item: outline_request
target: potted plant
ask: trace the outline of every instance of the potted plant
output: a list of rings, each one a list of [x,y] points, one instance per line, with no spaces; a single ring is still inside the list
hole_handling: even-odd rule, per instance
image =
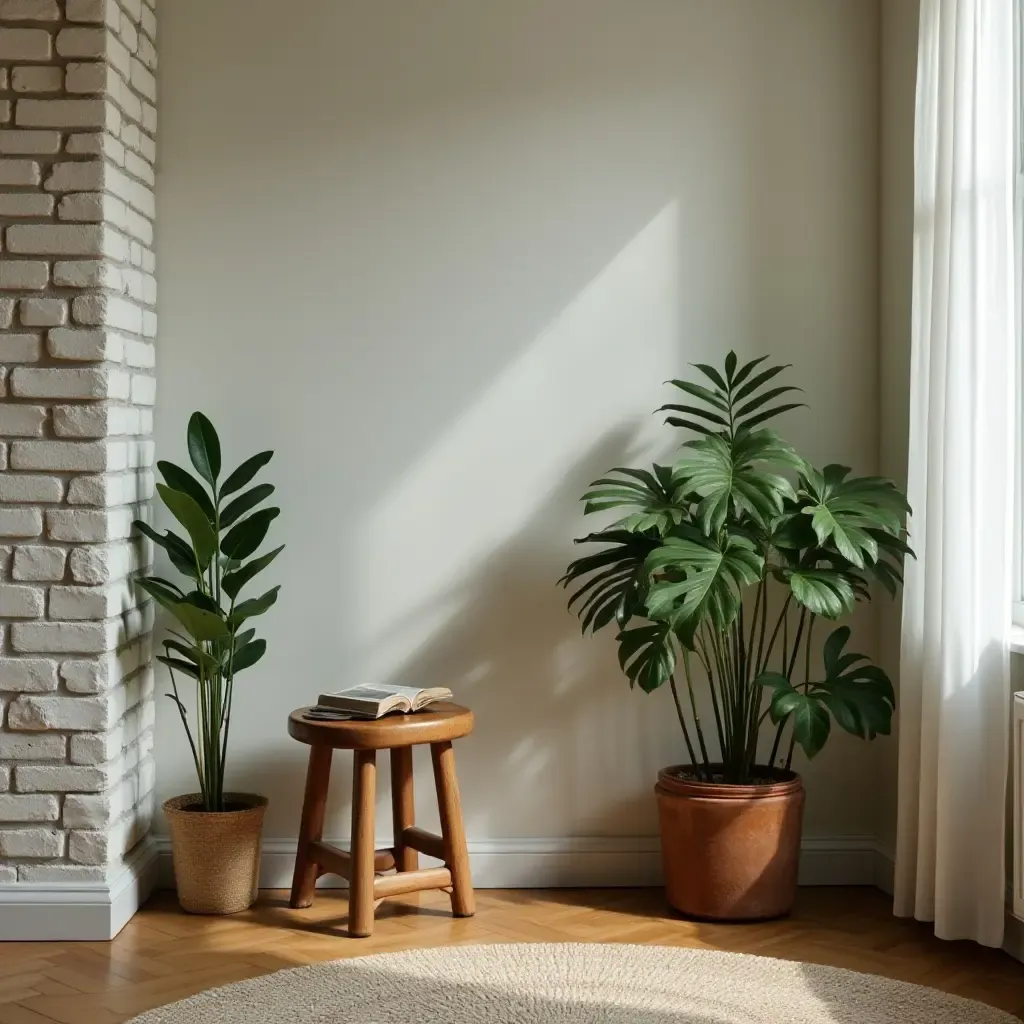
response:
[[[162,534],[138,519],[133,526],[163,548],[172,566],[185,578],[184,586],[157,576],[139,575],[137,584],[172,614],[179,628],[170,630],[158,660],[168,667],[172,690],[170,697],[178,709],[193,755],[200,791],[169,799],[162,805],[169,824],[178,897],[182,908],[191,913],[230,914],[249,908],[257,892],[262,821],[267,802],[263,796],[225,791],[225,771],[235,677],[263,657],[267,643],[245,624],[274,605],[279,588],[275,587],[258,597],[238,600],[244,589],[284,548],[255,557],[280,509],[260,506],[275,490],[266,482],[243,491],[274,453],[267,450],[248,459],[221,481],[221,453],[218,435],[207,417],[196,411],[189,420],[187,438],[189,457],[199,477],[168,461],[157,462],[165,483],[156,484],[160,499],[184,529],[188,539],[168,530]],[[195,729],[179,688],[188,678],[195,685]]]
[[[561,583],[577,586],[568,604],[579,613],[584,633],[616,624],[619,662],[630,682],[648,693],[669,684],[688,760],[660,771],[656,788],[668,901],[685,914],[712,919],[761,919],[788,913],[795,897],[804,794],[800,777],[791,769],[796,744],[812,759],[828,740],[832,724],[865,740],[890,731],[896,696],[887,675],[863,655],[847,651],[848,627],[833,628],[817,656],[818,620],[839,620],[880,583],[895,596],[907,547],[903,526],[907,500],[891,481],[877,477],[851,477],[848,468],[832,464],[818,472],[764,423],[800,404],[783,397],[798,389],[776,382],[784,366],[764,367],[764,357],[740,366],[731,351],[722,370],[697,363],[705,382],[671,381],[685,395],[680,404],[663,405],[668,424],[699,435],[683,442],[683,455],[674,465],[610,470],[584,497],[586,515],[614,510],[622,518],[578,542],[602,547],[572,562]],[[701,685],[709,692],[705,702],[696,697]]]

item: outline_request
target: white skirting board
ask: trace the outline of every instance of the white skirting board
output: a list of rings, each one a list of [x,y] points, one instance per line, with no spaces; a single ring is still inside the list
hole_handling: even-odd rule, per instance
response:
[[[615,837],[470,840],[468,844],[475,888],[630,887],[656,885],[661,881],[660,848],[658,837]],[[873,836],[843,836],[803,839],[799,883],[803,885],[871,885],[886,889],[892,868]],[[260,888],[290,889],[297,843],[294,839],[264,839],[260,876]],[[168,839],[159,836],[159,887],[173,888],[173,873]],[[345,880],[329,874],[318,881],[319,887],[345,888]],[[349,848],[346,840],[328,840],[342,849]],[[390,846],[390,838],[377,841],[378,850]]]
[[[0,941],[96,941],[113,939],[151,894],[156,884],[158,864],[158,844],[150,837],[139,843],[127,857],[122,872],[110,882],[48,883],[20,883],[0,885]]]

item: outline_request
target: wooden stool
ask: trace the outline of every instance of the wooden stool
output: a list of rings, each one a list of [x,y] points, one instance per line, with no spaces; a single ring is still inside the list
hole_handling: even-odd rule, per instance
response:
[[[406,715],[391,715],[378,720],[316,721],[304,718],[305,707],[290,714],[288,728],[290,736],[311,746],[291,900],[293,909],[311,906],[317,877],[332,872],[349,880],[349,933],[357,938],[372,935],[375,908],[387,897],[427,889],[445,889],[451,893],[452,914],[459,917],[474,915],[475,904],[451,740],[470,734],[473,726],[472,711],[452,703],[440,703],[423,712]],[[322,836],[333,749],[354,751],[351,850],[350,854],[322,841]],[[415,826],[412,746],[430,744],[442,833],[441,837]],[[390,750],[394,833],[394,848],[375,851],[374,830],[376,751]],[[418,852],[444,861],[444,867],[418,869]],[[398,871],[391,875],[377,874],[394,868]]]

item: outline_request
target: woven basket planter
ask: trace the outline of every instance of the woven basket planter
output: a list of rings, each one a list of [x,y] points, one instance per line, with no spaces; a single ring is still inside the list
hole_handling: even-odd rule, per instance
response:
[[[219,915],[238,913],[249,908],[255,900],[258,890],[262,825],[267,802],[266,797],[241,793],[225,793],[225,801],[232,809],[221,812],[203,812],[201,794],[188,794],[170,799],[162,805],[170,831],[175,878],[179,902],[183,910],[189,913]]]

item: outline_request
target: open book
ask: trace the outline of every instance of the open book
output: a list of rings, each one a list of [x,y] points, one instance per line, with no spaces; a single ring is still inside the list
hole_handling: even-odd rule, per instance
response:
[[[349,689],[319,695],[317,710],[330,709],[349,713],[355,717],[375,719],[392,712],[408,713],[418,711],[435,702],[449,700],[452,696],[452,691],[444,687],[422,689],[413,687],[360,685]]]

